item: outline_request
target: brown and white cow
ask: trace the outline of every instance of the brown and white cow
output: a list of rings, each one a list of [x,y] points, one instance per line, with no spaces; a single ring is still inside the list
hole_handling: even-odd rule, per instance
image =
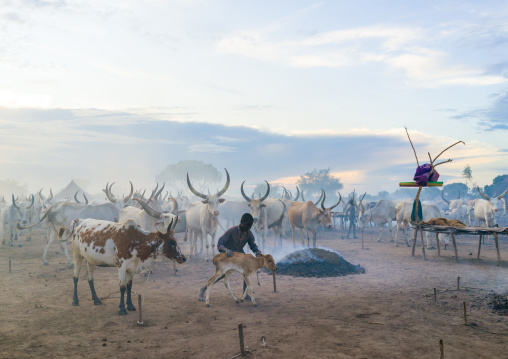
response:
[[[95,306],[102,303],[96,293],[93,281],[95,265],[117,267],[120,284],[120,294],[119,315],[127,314],[124,302],[124,295],[127,290],[127,310],[132,311],[136,310],[132,303],[131,296],[132,280],[134,274],[144,262],[150,258],[154,258],[159,250],[169,259],[175,259],[179,264],[187,261],[174,238],[172,228],[173,222],[170,223],[167,229],[167,233],[144,231],[134,220],[130,219],[121,223],[91,219],[75,219],[72,226],[72,243],[74,266],[74,288],[73,305],[78,307],[77,285],[83,259],[87,260],[87,277]]]
[[[305,244],[303,238],[301,235],[301,229],[304,229],[307,235],[308,242],[307,244],[310,248],[310,239],[309,232],[313,233],[313,247],[316,247],[316,231],[319,224],[328,228],[332,228],[331,212],[341,201],[341,196],[339,192],[339,200],[336,204],[329,208],[325,208],[324,203],[327,195],[322,191],[323,197],[321,203],[321,210],[311,201],[301,202],[293,202],[288,210],[289,219],[291,226],[293,238],[293,244],[295,247],[295,228],[299,229],[303,247]]]

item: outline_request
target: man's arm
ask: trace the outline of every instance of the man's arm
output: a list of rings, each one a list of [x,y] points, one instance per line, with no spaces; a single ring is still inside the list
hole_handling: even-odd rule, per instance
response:
[[[228,251],[230,250],[226,247],[225,246],[228,242],[230,240],[232,233],[232,229],[233,231],[234,227],[230,228],[219,238],[217,245],[217,248],[219,252],[223,253]]]
[[[256,245],[254,236],[251,230],[249,230],[248,235],[248,244],[252,252],[256,254],[256,255],[261,252],[260,251],[257,245]]]

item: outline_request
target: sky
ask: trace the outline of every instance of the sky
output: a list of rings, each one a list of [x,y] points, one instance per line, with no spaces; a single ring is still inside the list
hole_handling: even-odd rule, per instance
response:
[[[200,160],[230,172],[234,192],[243,180],[251,187],[266,180],[291,187],[301,175],[314,169],[328,168],[344,185],[344,191],[391,192],[398,188],[398,182],[411,180],[416,166],[414,155],[405,132],[407,126],[421,163],[459,140],[465,141],[443,154],[454,161],[439,167],[441,178],[446,183],[463,182],[462,169],[470,164],[475,182],[482,186],[490,184],[495,176],[508,173],[508,21],[507,1],[349,1],[117,0],[3,0],[0,5],[0,180],[12,179],[37,192],[41,187],[61,189],[73,179],[81,180],[89,193],[99,192],[109,181],[126,190],[130,179],[136,188],[155,186],[155,177],[169,164],[188,159]]]

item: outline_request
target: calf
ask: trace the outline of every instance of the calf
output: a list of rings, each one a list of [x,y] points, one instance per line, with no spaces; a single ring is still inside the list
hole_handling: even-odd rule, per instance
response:
[[[255,299],[253,295],[253,291],[249,277],[259,269],[266,268],[274,271],[278,269],[273,258],[270,254],[265,255],[261,254],[259,257],[255,257],[249,254],[234,252],[232,256],[228,257],[226,253],[220,253],[213,257],[213,263],[215,266],[215,274],[207,281],[206,298],[206,306],[209,307],[209,297],[210,287],[219,279],[224,275],[225,276],[224,281],[226,287],[232,296],[234,301],[238,304],[238,301],[230,287],[229,279],[234,270],[242,275],[247,286],[241,298],[242,302],[249,293],[252,303],[257,306]]]
[[[73,305],[78,306],[77,285],[83,259],[87,260],[87,276],[93,299],[95,305],[102,304],[94,289],[93,274],[96,265],[117,267],[120,284],[120,291],[121,297],[119,307],[119,315],[127,314],[124,302],[124,295],[127,288],[127,310],[132,311],[136,310],[132,303],[131,292],[133,275],[139,268],[141,264],[151,257],[155,257],[159,248],[167,258],[174,259],[179,263],[185,262],[186,258],[181,252],[173,235],[172,227],[173,221],[169,224],[166,234],[158,231],[152,233],[143,230],[134,220],[130,219],[122,223],[91,219],[77,219],[73,221],[71,230],[74,267],[74,288]]]

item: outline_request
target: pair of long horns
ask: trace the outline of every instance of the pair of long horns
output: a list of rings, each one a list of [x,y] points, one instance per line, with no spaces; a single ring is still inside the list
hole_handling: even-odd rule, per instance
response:
[[[51,187],[50,189],[50,196],[47,198],[45,198],[42,194],[43,187],[39,192],[39,196],[43,201],[48,202],[52,200],[53,199],[53,195]]]
[[[268,196],[270,192],[270,187],[269,183],[265,180],[265,181],[267,185],[267,190],[264,196],[260,198],[260,202],[263,202]],[[248,197],[245,193],[243,186],[244,186],[245,181],[243,181],[241,185],[241,193],[244,198],[250,203],[252,199]]]
[[[364,195],[359,198],[359,204],[361,208],[361,211],[362,213],[366,211],[365,210],[362,203],[363,198],[366,196],[366,192],[365,191]],[[353,195],[353,199],[354,201],[354,197]]]
[[[160,212],[151,207],[148,203],[139,198],[134,198],[149,215],[155,218],[160,219],[163,213],[168,213],[169,212]],[[176,200],[174,198],[170,197],[170,201],[171,200],[173,204],[173,208],[172,209],[169,213],[174,214],[177,214],[178,210],[178,204]]]
[[[199,192],[191,185],[189,177],[189,175],[187,172],[187,182],[188,186],[192,193],[201,198],[206,199],[210,197]],[[230,176],[226,168],[225,171],[227,176],[227,180],[225,185],[223,189],[216,194],[217,197],[221,197],[226,191],[228,188],[230,184]]]
[[[12,201],[13,205],[16,209],[20,209],[19,205],[17,205],[16,200],[14,197],[13,193],[12,195]],[[34,198],[33,194],[29,196],[31,197],[31,203],[29,207],[26,208],[29,209],[33,206],[34,202]]]
[[[445,190],[441,191],[442,199],[448,204],[449,204],[452,202],[448,200],[444,197],[444,191]],[[458,191],[458,194],[457,199],[460,199],[460,191]]]
[[[79,190],[75,193],[74,198],[76,202],[76,203],[81,204],[83,204],[78,200],[77,195],[79,192]],[[88,205],[89,202],[84,192],[83,191],[83,196],[85,200],[85,205]]]
[[[324,204],[326,198],[326,194],[323,190],[323,198],[321,202],[321,207],[323,210],[327,210],[325,207]],[[334,205],[328,209],[329,210],[331,211],[332,210],[340,204],[342,197],[341,199],[340,191],[339,194],[339,201]]]
[[[481,190],[477,185],[477,190],[482,197],[487,200],[489,200],[492,198],[488,196],[483,192]],[[508,188],[500,195],[496,197],[500,200],[505,197],[508,192]]]
[[[116,203],[118,201],[117,200],[111,192],[111,189],[113,185],[115,182],[113,182],[110,186],[109,183],[107,183],[105,191],[107,197],[110,202]],[[129,181],[131,186],[131,190],[129,195],[122,200],[126,203],[131,199],[131,198],[134,192],[134,190],[133,185],[131,181]]]

